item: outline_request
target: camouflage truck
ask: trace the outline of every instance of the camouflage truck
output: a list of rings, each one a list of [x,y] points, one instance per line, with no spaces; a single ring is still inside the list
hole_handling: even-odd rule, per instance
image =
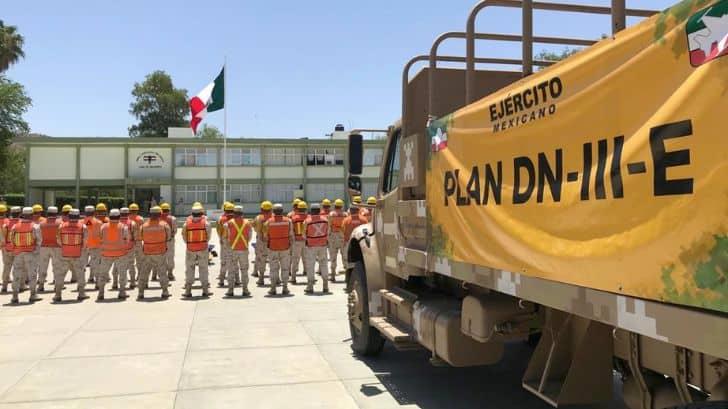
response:
[[[428,53],[413,58],[404,68],[402,83],[402,117],[389,131],[371,223],[358,227],[348,244],[348,307],[353,349],[360,355],[377,355],[387,340],[399,349],[424,348],[432,352],[432,362],[457,366],[490,365],[500,360],[506,343],[530,340],[535,346],[522,379],[522,387],[554,406],[603,402],[612,399],[614,372],[622,374],[623,399],[629,408],[725,407],[728,396],[728,149],[723,115],[728,101],[728,11],[728,1],[687,0],[661,12],[625,8],[624,0],[603,7],[524,1],[482,1],[472,9],[465,32],[449,32],[439,36]],[[533,10],[611,15],[614,34],[598,41],[535,36],[532,31]],[[475,33],[477,14],[495,7],[521,8],[523,34]],[[475,57],[475,40],[518,41],[523,47],[522,59]],[[361,190],[362,137],[356,133],[349,136],[348,187],[351,194]],[[559,63],[533,60],[533,43],[587,46]],[[439,44],[450,38],[466,40],[466,56],[438,55]],[[441,62],[465,62],[465,69],[436,67]],[[409,70],[419,61],[430,63],[410,79]],[[626,16],[645,17],[638,24],[625,28]],[[517,64],[522,70],[491,69],[498,64]]]

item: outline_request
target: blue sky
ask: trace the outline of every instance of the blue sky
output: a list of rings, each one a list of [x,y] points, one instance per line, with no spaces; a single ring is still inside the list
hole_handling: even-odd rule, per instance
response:
[[[9,70],[6,75],[24,85],[35,103],[26,117],[33,131],[54,136],[125,136],[134,118],[127,113],[133,84],[155,69],[170,72],[175,85],[194,95],[218,73],[227,55],[228,69],[228,136],[235,137],[321,137],[339,123],[348,127],[384,128],[400,116],[400,76],[404,62],[413,56],[428,51],[433,39],[443,31],[464,30],[467,14],[477,0],[374,0],[354,2],[337,0],[291,1],[259,1],[107,0],[30,0],[5,2],[0,17],[7,24],[17,26],[26,39],[26,59]],[[594,38],[609,31],[609,17],[536,12],[534,34]],[[520,32],[520,16],[517,10],[500,10],[482,14],[477,31],[515,33]],[[480,56],[519,56],[520,45],[480,42],[477,49]],[[662,9],[673,4],[674,0],[628,0],[628,7]],[[452,40],[441,48],[443,54],[462,54],[462,41]],[[223,128],[222,111],[209,115],[206,122]],[[571,0],[572,3],[608,5],[608,0]]]

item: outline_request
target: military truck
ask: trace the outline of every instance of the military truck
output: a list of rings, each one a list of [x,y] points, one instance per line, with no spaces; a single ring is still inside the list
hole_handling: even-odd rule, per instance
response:
[[[433,363],[459,367],[498,363],[506,343],[528,341],[535,345],[521,385],[553,406],[599,403],[612,399],[614,372],[622,374],[623,399],[629,408],[724,407],[728,398],[728,150],[722,117],[728,98],[727,80],[728,1],[687,0],[661,12],[627,8],[624,0],[615,0],[607,7],[510,0],[483,0],[472,9],[464,32],[448,32],[438,37],[428,52],[407,62],[402,76],[402,117],[389,131],[371,223],[358,227],[348,244],[348,308],[353,350],[360,355],[378,355],[386,340],[399,349],[424,348],[431,351]],[[533,10],[564,13],[564,23],[582,12],[611,16],[613,34],[600,40],[535,36],[533,32]],[[475,33],[477,14],[501,7],[521,9],[522,34]],[[520,42],[522,59],[480,57],[475,54],[476,40]],[[362,137],[349,135],[348,188],[353,195],[361,190]],[[533,43],[586,47],[561,62],[533,60]],[[465,39],[466,56],[441,56],[437,49],[444,40]],[[465,63],[465,69],[437,67],[439,62]],[[418,62],[429,63],[410,79],[409,70]],[[626,29],[626,16],[644,18]],[[520,70],[491,68],[519,65]]]

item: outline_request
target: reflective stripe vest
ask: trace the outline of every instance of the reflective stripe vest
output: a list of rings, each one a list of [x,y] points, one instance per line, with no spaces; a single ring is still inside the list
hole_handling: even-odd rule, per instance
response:
[[[323,247],[328,245],[328,237],[329,227],[327,219],[320,215],[311,215],[306,222],[306,229],[305,234],[306,242],[306,246],[311,247]]]
[[[127,254],[129,249],[128,242],[124,236],[125,225],[119,222],[110,222],[102,228],[102,256],[106,257],[117,258]]]
[[[130,214],[128,218],[138,224],[138,226],[141,226],[143,223],[143,218],[138,214]]]
[[[83,223],[79,221],[74,222],[68,221],[61,224],[59,228],[59,232],[61,244],[61,253],[62,257],[77,258],[81,257],[83,236]]]
[[[279,216],[275,216],[266,222],[267,224],[267,235],[268,241],[267,245],[270,250],[277,251],[283,251],[287,250],[291,247],[290,236],[289,236],[291,225],[291,221],[287,217]]]
[[[231,249],[237,251],[247,251],[248,249],[251,227],[250,222],[243,218],[232,218],[227,222],[228,240],[231,246]]]
[[[36,238],[33,230],[34,224],[32,221],[22,221],[15,224],[12,229],[12,236],[13,251],[15,255],[22,253],[35,251],[36,243]]]
[[[94,217],[88,217],[84,222],[87,228],[87,235],[88,233],[87,242],[87,247],[91,249],[101,248],[101,241],[100,230],[103,223],[98,219]]]
[[[141,238],[143,242],[142,250],[145,255],[158,255],[165,254],[167,250],[167,233],[164,225],[159,223],[159,221],[153,221],[149,220],[142,225],[141,232]]]
[[[186,224],[186,236],[187,250],[193,252],[207,250],[209,238],[207,231],[207,222],[202,218],[192,218],[192,220],[188,220]]]
[[[234,217],[233,216],[233,215],[229,213],[224,213],[219,219],[217,224],[216,226],[216,230],[219,237],[222,238],[225,233],[225,224]]]
[[[342,231],[342,225],[344,220],[347,216],[345,212],[341,211],[332,211],[330,214],[329,219],[331,223],[331,229],[333,233],[338,233]]]
[[[6,223],[4,227],[5,245],[5,249],[8,251],[12,252],[14,247],[11,240],[10,235],[11,229],[12,231],[13,226],[19,222],[19,219],[15,218],[11,218],[6,221]]]
[[[58,230],[61,224],[60,220],[56,218],[49,218],[41,222],[40,225],[42,240],[41,247],[48,247],[57,248],[58,244],[56,239]]]
[[[304,223],[307,217],[308,216],[304,213],[297,212],[292,216],[291,220],[293,224],[294,236],[296,241],[300,241],[304,240]]]
[[[354,229],[359,226],[368,222],[362,215],[358,214],[352,214],[345,219],[344,226],[344,236],[346,241],[349,240]]]

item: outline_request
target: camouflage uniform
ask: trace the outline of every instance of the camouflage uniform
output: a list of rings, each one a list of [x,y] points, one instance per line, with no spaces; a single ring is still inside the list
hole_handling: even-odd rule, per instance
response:
[[[35,249],[31,252],[16,252],[13,262],[12,280],[13,294],[13,298],[17,300],[17,295],[20,291],[26,279],[28,280],[31,293],[31,300],[35,299],[37,279],[37,265],[42,238],[38,224],[33,223],[32,231],[35,241]],[[10,234],[12,239],[14,233],[14,229]],[[20,225],[22,221],[15,225]]]
[[[342,210],[338,215],[336,211],[330,212],[328,217],[329,223],[329,232],[328,243],[330,265],[329,274],[331,281],[335,281],[337,271],[338,257],[341,254],[343,266],[346,267],[345,247],[343,230],[340,226],[338,231],[334,231],[335,229],[333,224],[334,220],[334,217],[346,217],[347,213]]]
[[[3,292],[7,292],[7,287],[11,282],[11,273],[14,261],[14,254],[11,248],[7,248],[9,238],[10,228],[8,225],[9,220],[7,220],[4,225],[1,226],[0,231],[0,238],[2,241],[2,257],[3,261],[2,280],[2,288]]]
[[[172,215],[168,215],[167,218],[171,233],[170,239],[167,245],[167,251],[165,254],[165,265],[166,271],[170,280],[174,279],[173,273],[175,266],[175,243],[177,228],[176,218]]]
[[[187,245],[185,256],[185,285],[186,291],[189,291],[195,280],[195,266],[199,267],[199,278],[203,290],[203,294],[207,293],[209,286],[209,251],[206,244],[202,250],[192,252],[189,248],[188,237],[188,225],[194,219],[188,218],[183,227],[182,232],[182,237]],[[206,236],[208,242],[211,234],[211,225],[205,218],[204,221]]]
[[[291,254],[290,249],[277,251],[273,250],[268,247],[268,253],[270,268],[270,286],[271,288],[270,293],[275,293],[276,289],[276,285],[280,282],[283,284],[284,292],[287,292],[287,284],[289,276],[289,271],[291,264]],[[275,218],[275,215],[265,223],[262,229],[265,240],[268,241],[267,245],[270,246],[270,243],[267,239],[268,229],[269,223],[273,222]],[[289,223],[289,243],[294,243],[294,236],[292,224],[289,219],[285,218],[282,220],[287,220]]]
[[[168,276],[166,273],[165,254],[142,254],[144,261],[142,264],[138,279],[138,299],[143,298],[145,289],[148,288],[150,275],[152,271],[159,277],[159,283],[162,290],[162,297],[166,296],[168,293],[168,287],[169,281]],[[171,234],[171,229],[167,224],[160,221],[159,224],[164,226],[167,239]],[[140,230],[140,240],[142,243],[142,248],[143,250],[144,224]]]
[[[257,284],[260,285],[264,285],[264,279],[266,266],[269,260],[269,252],[262,233],[263,226],[264,222],[262,213],[260,214],[253,220],[253,228],[256,234],[255,251],[255,271],[258,277]]]
[[[328,235],[329,224],[324,215],[313,214],[306,219],[304,226],[304,234],[306,246],[304,254],[304,269],[307,273],[307,290],[312,292],[315,279],[315,263],[318,262],[319,272],[322,277],[324,292],[328,291],[328,276],[327,272],[328,262],[327,257]]]
[[[228,249],[226,262],[227,270],[228,289],[229,293],[233,291],[236,282],[236,278],[240,276],[240,283],[242,286],[244,294],[248,292],[249,276],[248,278],[249,258],[248,244],[252,235],[250,231],[252,226],[245,218],[242,227],[242,239],[235,238],[232,240],[243,240],[245,250],[235,250],[234,245],[239,243],[231,242],[229,234],[230,230],[235,228],[235,218],[230,218],[224,227],[224,233],[222,237],[222,246]],[[247,237],[245,230],[247,227]]]

